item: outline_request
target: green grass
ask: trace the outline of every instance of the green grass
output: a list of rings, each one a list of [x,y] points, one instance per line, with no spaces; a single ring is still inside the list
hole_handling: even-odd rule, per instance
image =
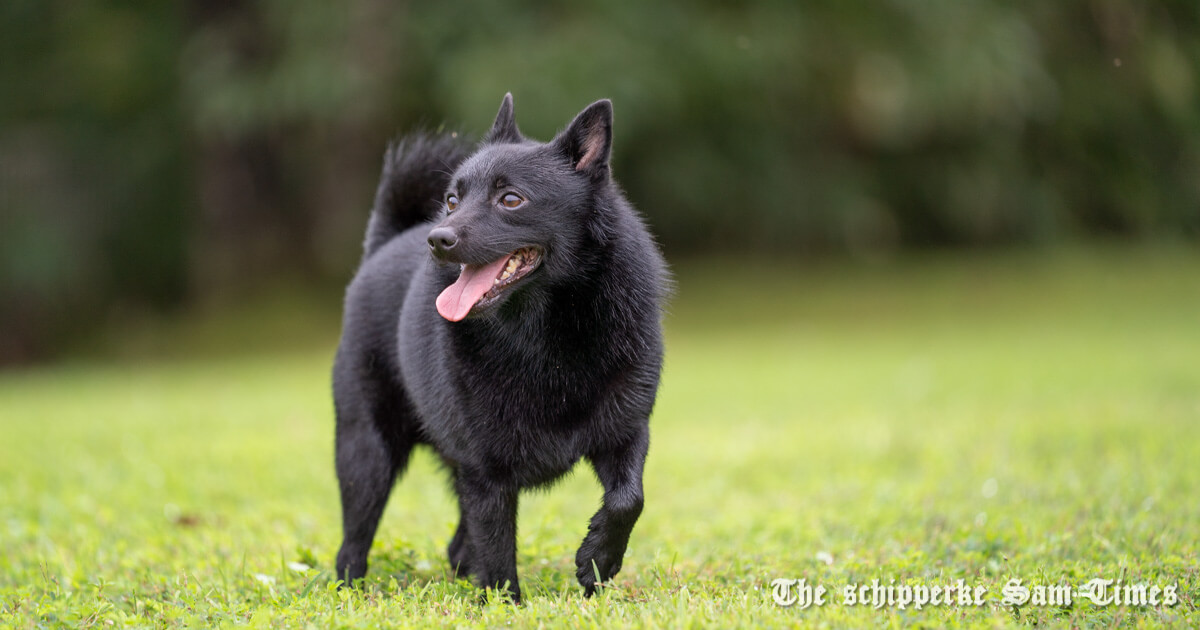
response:
[[[291,353],[72,365],[0,375],[0,627],[394,627],[835,626],[1194,626],[1200,624],[1197,543],[1200,515],[1200,256],[1193,251],[1104,250],[1062,253],[926,258],[884,267],[726,262],[682,265],[668,326],[668,356],[646,475],[647,508],[634,533],[622,574],[602,596],[585,601],[573,579],[573,555],[601,493],[585,468],[550,491],[522,499],[518,557],[525,605],[478,604],[474,587],[448,578],[443,552],[457,517],[444,479],[427,453],[421,453],[394,493],[377,538],[365,590],[337,592],[330,578],[339,532],[327,374],[336,330],[324,330]],[[1180,600],[1174,607],[1000,606],[996,600],[1005,581],[1078,584],[1095,577],[1177,586]],[[874,608],[841,605],[842,587],[872,581],[931,585],[961,580],[990,589],[982,607]],[[777,577],[806,578],[834,591],[833,602],[819,609],[777,608],[768,583]]]

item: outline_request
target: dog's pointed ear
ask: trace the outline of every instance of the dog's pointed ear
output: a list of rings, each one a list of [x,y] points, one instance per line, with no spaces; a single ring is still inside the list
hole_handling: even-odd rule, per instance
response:
[[[602,99],[585,108],[559,136],[555,141],[576,170],[590,174],[593,178],[603,178],[609,173],[609,159],[612,141],[612,105],[610,100]]]
[[[513,99],[511,93],[506,93],[503,99],[492,128],[486,138],[486,142],[497,143],[520,143],[523,139],[516,124],[514,114]]]

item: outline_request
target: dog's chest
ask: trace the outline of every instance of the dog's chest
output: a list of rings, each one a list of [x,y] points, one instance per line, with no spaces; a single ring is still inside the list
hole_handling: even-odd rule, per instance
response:
[[[462,394],[464,401],[462,423],[469,447],[491,466],[507,468],[526,485],[545,483],[567,471],[593,444],[599,419],[595,417],[595,410],[607,382],[603,371],[577,362],[547,360],[532,365],[528,362],[510,369],[490,368],[464,374]]]

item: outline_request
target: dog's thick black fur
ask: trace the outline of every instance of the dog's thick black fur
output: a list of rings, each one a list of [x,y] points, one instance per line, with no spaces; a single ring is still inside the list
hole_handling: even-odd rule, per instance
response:
[[[336,560],[337,575],[349,584],[366,573],[368,552],[391,488],[415,444],[429,444],[448,466],[459,501],[460,522],[447,550],[451,567],[460,575],[473,574],[482,587],[506,588],[515,601],[520,599],[516,562],[516,525],[519,491],[553,483],[586,457],[604,488],[603,500],[576,555],[577,577],[588,596],[620,570],[630,533],[643,508],[642,473],[648,446],[648,421],[658,389],[663,353],[660,316],[668,282],[667,268],[647,229],[609,174],[613,108],[607,99],[592,104],[549,144],[528,140],[517,130],[508,94],[488,135],[472,154],[450,135],[413,135],[394,144],[388,152],[367,233],[364,258],[346,293],[343,332],[332,375],[336,410],[336,461],[343,507],[344,539]]]

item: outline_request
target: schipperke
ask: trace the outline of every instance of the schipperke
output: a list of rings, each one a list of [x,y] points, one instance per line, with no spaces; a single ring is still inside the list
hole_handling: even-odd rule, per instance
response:
[[[620,570],[630,533],[643,508],[642,474],[648,446],[648,419],[655,401],[663,361],[662,308],[669,281],[667,267],[648,230],[611,176],[612,106],[607,99],[591,104],[548,144],[526,139],[515,124],[511,94],[505,96],[490,132],[472,153],[454,134],[415,134],[397,141],[388,150],[366,236],[364,258],[346,293],[342,336],[332,375],[336,412],[336,463],[342,501],[344,537],[336,562],[338,577],[349,584],[366,573],[368,552],[391,488],[416,444],[430,445],[450,471],[461,517],[448,549],[449,563],[458,575],[474,575],[481,587],[506,588],[515,602],[520,599],[516,562],[516,525],[520,490],[551,485],[586,457],[604,487],[603,505],[592,519],[576,556],[577,578],[588,596]]]

